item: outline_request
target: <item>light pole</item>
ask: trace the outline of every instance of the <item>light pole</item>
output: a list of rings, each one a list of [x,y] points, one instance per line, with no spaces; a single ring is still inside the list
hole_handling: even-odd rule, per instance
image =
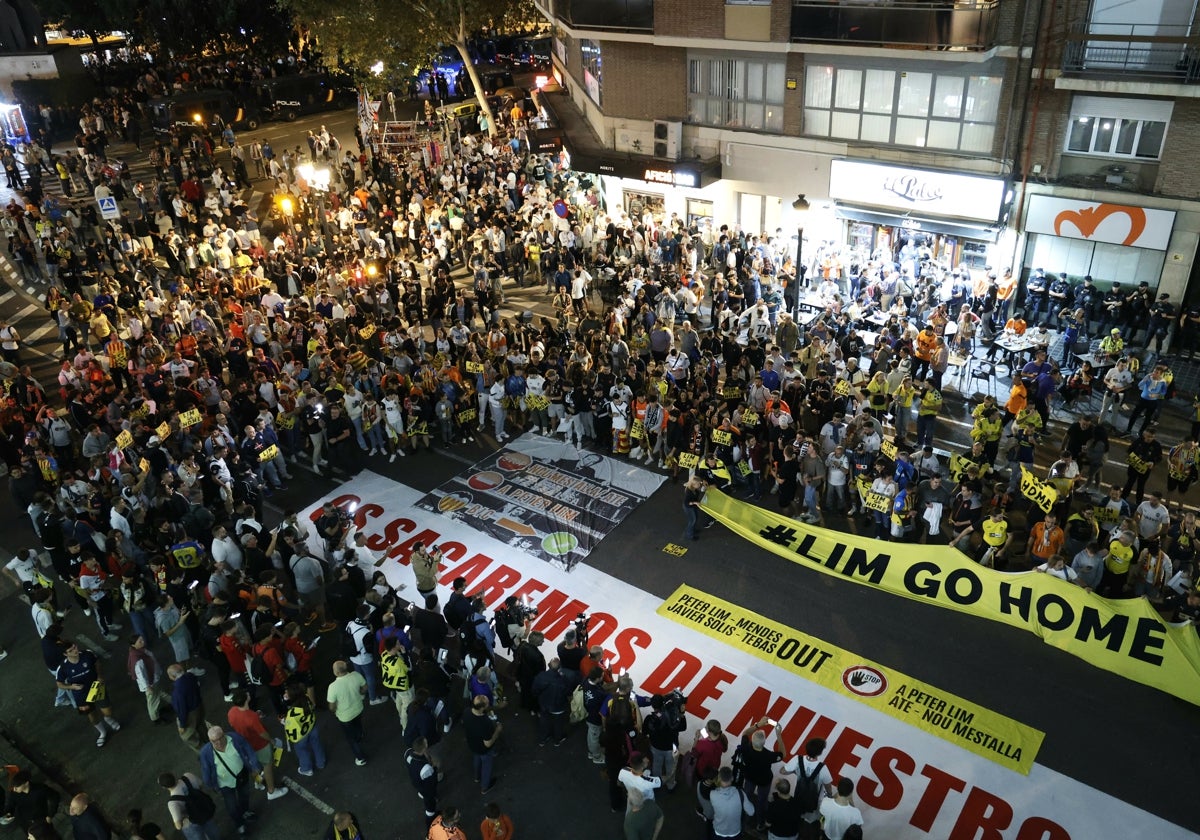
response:
[[[800,299],[800,293],[805,281],[805,269],[803,263],[803,250],[804,222],[810,206],[804,195],[800,194],[792,204],[796,219],[797,229],[797,242],[795,268],[795,291],[793,305],[794,313],[793,318],[799,325]]]

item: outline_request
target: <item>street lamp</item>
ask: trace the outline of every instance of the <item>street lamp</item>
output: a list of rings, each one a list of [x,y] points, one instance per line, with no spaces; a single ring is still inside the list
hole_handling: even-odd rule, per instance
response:
[[[331,178],[331,171],[325,167],[316,167],[311,163],[305,163],[296,166],[296,172],[316,195],[316,207],[318,220],[322,237],[328,244],[328,234],[324,200],[330,186]]]
[[[800,194],[792,204],[797,226],[797,241],[795,267],[795,273],[794,318],[799,324],[800,296],[800,290],[804,284],[806,271],[803,262],[803,248],[804,224],[810,205],[803,194]]]

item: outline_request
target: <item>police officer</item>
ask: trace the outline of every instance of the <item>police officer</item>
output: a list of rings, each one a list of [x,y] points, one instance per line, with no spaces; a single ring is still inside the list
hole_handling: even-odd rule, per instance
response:
[[[1043,269],[1038,268],[1033,271],[1026,284],[1025,305],[1027,315],[1026,322],[1033,324],[1038,322],[1040,314],[1045,311],[1047,290],[1047,283]]]
[[[1104,294],[1101,304],[1102,315],[1100,327],[1098,331],[1101,336],[1109,334],[1111,329],[1122,325],[1124,316],[1125,300],[1125,295],[1121,292],[1119,283],[1113,283],[1110,291]]]
[[[1047,320],[1050,325],[1054,325],[1059,313],[1065,308],[1070,308],[1073,304],[1075,295],[1073,286],[1068,278],[1067,274],[1064,270],[1060,275],[1051,281],[1048,288],[1048,316]]]

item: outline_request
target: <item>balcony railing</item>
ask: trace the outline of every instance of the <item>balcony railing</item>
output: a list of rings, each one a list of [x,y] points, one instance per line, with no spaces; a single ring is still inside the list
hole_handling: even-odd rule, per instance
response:
[[[537,0],[537,4],[554,18],[575,29],[617,31],[615,32],[644,31],[652,32],[654,28],[654,0]]]
[[[823,2],[819,0],[793,0],[790,38],[794,42],[833,42],[864,46],[894,46],[918,49],[976,51],[987,49],[993,44],[999,2],[955,2],[943,0],[932,2]]]
[[[1129,75],[1190,83],[1200,82],[1200,38],[1190,33],[1191,27],[1186,25],[1079,23],[1072,26],[1065,43],[1063,72],[1070,75],[1109,77]]]

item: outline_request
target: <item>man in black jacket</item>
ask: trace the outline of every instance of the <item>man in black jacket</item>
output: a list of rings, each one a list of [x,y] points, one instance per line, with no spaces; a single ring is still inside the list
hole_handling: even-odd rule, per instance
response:
[[[556,746],[561,745],[566,739],[572,689],[578,683],[563,673],[559,658],[554,658],[549,663],[547,670],[541,672],[532,681],[532,691],[538,700],[539,722],[539,746],[543,746],[553,737]]]
[[[12,776],[4,803],[3,813],[0,817],[0,825],[17,824],[23,832],[30,824],[42,822],[50,824],[58,805],[58,796],[45,784],[33,782],[29,772],[25,770],[19,770]]]

